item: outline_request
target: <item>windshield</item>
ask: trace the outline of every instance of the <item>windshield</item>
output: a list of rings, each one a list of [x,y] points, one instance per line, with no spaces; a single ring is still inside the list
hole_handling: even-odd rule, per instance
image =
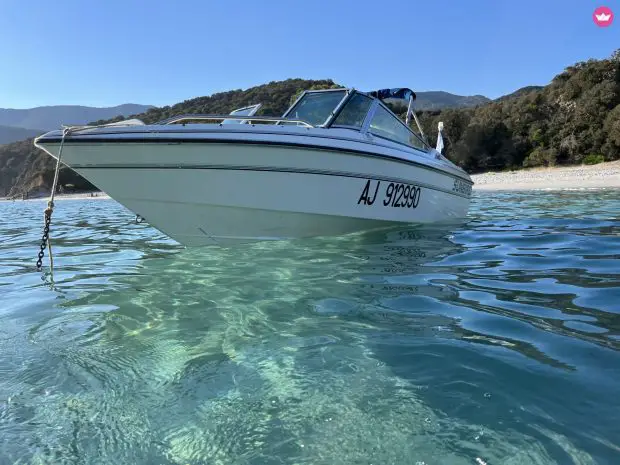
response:
[[[370,126],[370,132],[375,135],[381,137],[400,143],[405,144],[422,150],[426,150],[423,144],[400,119],[382,106],[379,106],[372,119]]]
[[[300,119],[316,126],[324,123],[345,95],[346,89],[341,91],[334,91],[307,93],[291,110],[287,115],[287,118]]]
[[[334,122],[334,126],[347,126],[361,128],[372,102],[370,98],[357,92],[345,105],[340,113]]]

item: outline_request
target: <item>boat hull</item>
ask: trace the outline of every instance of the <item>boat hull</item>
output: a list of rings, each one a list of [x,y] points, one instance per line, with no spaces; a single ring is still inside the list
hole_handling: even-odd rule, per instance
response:
[[[454,221],[466,217],[471,189],[462,193],[462,180],[452,175],[417,164],[364,156],[342,150],[263,144],[204,142],[191,143],[107,142],[66,143],[63,150],[63,162],[157,229],[183,245],[193,246],[338,235],[402,223],[423,224]],[[58,146],[41,144],[52,156]]]

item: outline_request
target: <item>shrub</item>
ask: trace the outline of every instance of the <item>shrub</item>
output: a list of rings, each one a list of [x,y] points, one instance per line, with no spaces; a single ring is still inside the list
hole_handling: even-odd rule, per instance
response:
[[[598,155],[592,154],[590,154],[585,157],[583,162],[588,165],[592,165],[604,162],[605,161],[604,156],[599,154]]]
[[[554,166],[556,163],[556,155],[554,151],[539,147],[535,148],[523,162],[523,167],[550,166]]]

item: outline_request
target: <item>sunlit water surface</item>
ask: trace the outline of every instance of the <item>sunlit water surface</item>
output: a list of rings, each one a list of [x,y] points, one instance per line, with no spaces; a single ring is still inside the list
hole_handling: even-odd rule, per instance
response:
[[[338,238],[248,245],[230,249],[185,249],[145,224],[135,224],[133,214],[110,200],[58,200],[52,227],[54,276],[34,270],[42,228],[43,201],[0,202],[0,464],[377,464],[458,465],[620,464],[620,191],[595,191],[476,193],[467,223],[450,229],[402,228]]]

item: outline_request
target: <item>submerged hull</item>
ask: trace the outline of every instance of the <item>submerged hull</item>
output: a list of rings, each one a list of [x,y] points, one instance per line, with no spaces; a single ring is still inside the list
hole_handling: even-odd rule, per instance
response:
[[[264,140],[223,141],[213,137],[175,143],[170,140],[120,140],[110,141],[84,140],[64,143],[62,161],[127,208],[142,217],[151,225],[185,246],[220,245],[241,242],[338,235],[401,223],[423,224],[454,221],[466,216],[470,201],[471,183],[465,178],[423,163],[399,161],[395,158],[363,155],[352,142],[345,147],[275,143]],[[39,140],[36,144],[53,156],[57,153],[58,143]]]

